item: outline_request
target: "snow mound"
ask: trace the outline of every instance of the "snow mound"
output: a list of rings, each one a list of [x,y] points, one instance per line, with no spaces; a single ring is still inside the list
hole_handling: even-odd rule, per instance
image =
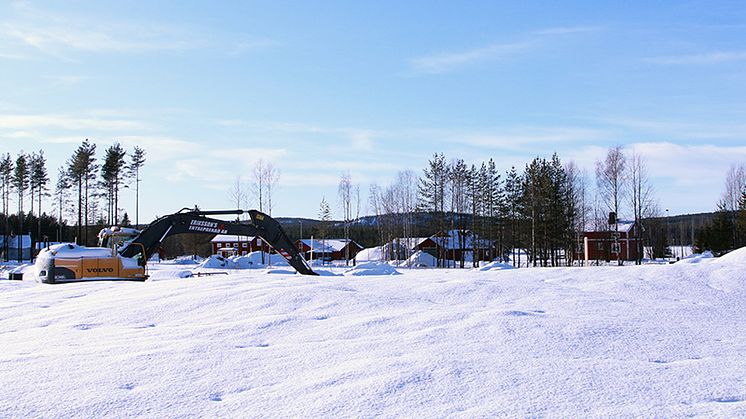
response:
[[[677,263],[690,264],[694,264],[699,263],[704,261],[708,261],[714,258],[714,256],[711,251],[706,251],[700,254],[696,253],[692,254],[677,262]]]
[[[417,251],[408,258],[406,262],[407,266],[416,267],[425,267],[430,268],[437,267],[437,259],[433,256],[423,251]]]
[[[510,269],[514,269],[516,268],[512,265],[508,263],[498,262],[494,261],[496,262],[491,262],[484,266],[479,269],[481,271],[504,270]]]
[[[361,276],[384,275],[398,275],[402,274],[389,264],[378,262],[367,262],[356,266],[349,270],[345,271],[344,275],[349,276]]]
[[[739,265],[746,264],[746,247],[742,247],[724,255],[718,258],[718,262],[724,264],[728,264]]]

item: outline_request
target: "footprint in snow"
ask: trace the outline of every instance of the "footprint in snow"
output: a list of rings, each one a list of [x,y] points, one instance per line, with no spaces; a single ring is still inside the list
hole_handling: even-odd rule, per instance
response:
[[[218,402],[222,401],[222,394],[220,393],[212,393],[209,398],[212,401]]]
[[[118,388],[125,390],[133,390],[135,387],[136,386],[132,383],[127,383],[122,385]]]
[[[156,327],[156,324],[152,323],[150,324],[139,326],[134,327],[137,329],[145,329],[152,328]]]
[[[93,328],[96,326],[98,326],[98,324],[79,324],[72,327],[78,330],[88,330]]]

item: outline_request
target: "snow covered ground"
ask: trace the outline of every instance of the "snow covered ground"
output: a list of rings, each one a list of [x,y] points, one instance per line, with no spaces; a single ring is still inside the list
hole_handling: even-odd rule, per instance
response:
[[[746,248],[721,258],[701,258],[695,263],[643,266],[472,270],[399,270],[400,275],[390,275],[391,267],[366,264],[358,269],[341,268],[323,271],[324,277],[306,277],[290,273],[288,268],[237,270],[196,268],[183,264],[153,264],[154,279],[147,282],[95,282],[43,285],[30,281],[0,281],[0,417],[204,416],[235,417],[440,416],[473,417],[514,416],[746,416]],[[191,269],[229,273],[207,277],[178,278]]]

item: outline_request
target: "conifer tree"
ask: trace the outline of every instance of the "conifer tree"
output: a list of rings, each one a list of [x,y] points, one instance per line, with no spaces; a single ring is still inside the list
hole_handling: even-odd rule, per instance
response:
[[[0,200],[2,204],[3,222],[3,247],[0,251],[0,254],[5,254],[5,260],[8,261],[8,237],[10,233],[9,217],[10,207],[10,203],[9,201],[12,187],[13,161],[10,154],[6,153],[5,155],[0,157]]]

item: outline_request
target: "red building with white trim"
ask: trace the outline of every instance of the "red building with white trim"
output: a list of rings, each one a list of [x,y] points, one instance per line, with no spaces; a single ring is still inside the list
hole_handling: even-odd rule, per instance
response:
[[[637,259],[639,254],[638,245],[640,235],[636,224],[632,221],[625,221],[619,220],[616,226],[615,224],[608,225],[608,230],[602,231],[592,231],[583,233],[583,248],[578,250],[578,255],[576,255],[579,259],[603,261],[613,261],[618,260],[629,261],[633,261]]]

